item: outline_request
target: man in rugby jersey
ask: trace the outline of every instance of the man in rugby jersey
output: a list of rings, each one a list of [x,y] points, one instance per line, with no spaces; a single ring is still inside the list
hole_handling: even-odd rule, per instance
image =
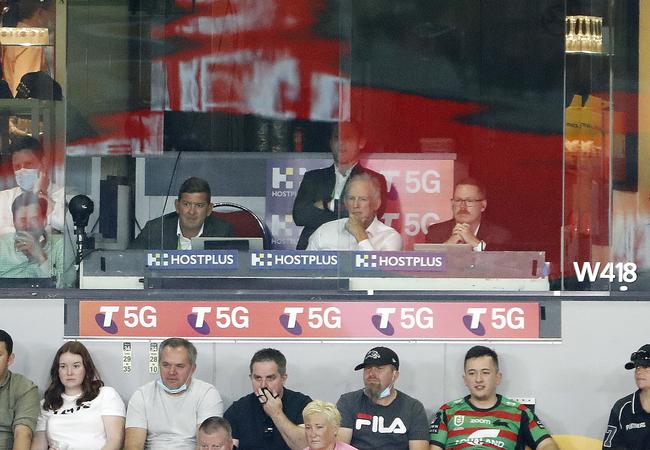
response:
[[[506,450],[523,450],[526,445],[535,450],[560,450],[538,418],[527,407],[496,393],[496,389],[503,378],[498,365],[498,357],[495,351],[483,346],[473,346],[465,356],[463,379],[471,394],[460,399],[449,402],[441,407],[430,426],[430,450],[454,450],[464,448],[502,448]]]

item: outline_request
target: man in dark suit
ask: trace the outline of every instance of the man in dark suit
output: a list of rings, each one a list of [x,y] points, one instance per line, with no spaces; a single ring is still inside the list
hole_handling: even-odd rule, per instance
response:
[[[456,185],[451,203],[452,205],[453,218],[447,221],[428,226],[426,242],[431,243],[462,244],[470,244],[474,251],[481,251],[502,248],[511,241],[511,235],[509,231],[502,227],[487,221],[482,217],[487,207],[487,201],[484,188],[475,179],[466,178]]]
[[[309,171],[303,177],[293,208],[293,217],[295,225],[304,226],[296,248],[301,251],[307,248],[309,238],[314,231],[324,223],[346,217],[348,214],[342,201],[339,201],[347,185],[348,180],[355,174],[366,173],[377,179],[381,187],[382,200],[380,209],[377,213],[377,217],[381,218],[385,210],[387,185],[384,176],[362,166],[359,162],[360,151],[365,145],[365,140],[362,136],[359,125],[354,122],[341,122],[333,131],[330,143],[334,164],[328,167]]]
[[[197,177],[191,177],[184,181],[180,188],[178,197],[175,201],[176,211],[147,222],[138,237],[130,244],[129,248],[136,249],[164,249],[171,250],[178,249],[187,250],[191,249],[191,239],[198,236],[217,237],[228,237],[233,236],[232,226],[228,223],[211,215],[212,210],[210,185],[204,180]]]

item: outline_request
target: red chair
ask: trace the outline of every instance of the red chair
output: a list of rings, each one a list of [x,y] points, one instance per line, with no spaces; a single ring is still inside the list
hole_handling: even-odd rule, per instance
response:
[[[258,237],[263,238],[264,249],[270,249],[267,229],[263,221],[254,213],[250,209],[238,204],[230,202],[218,202],[213,205],[212,215],[231,224],[233,228],[236,237]],[[220,211],[215,211],[218,209],[223,209]]]

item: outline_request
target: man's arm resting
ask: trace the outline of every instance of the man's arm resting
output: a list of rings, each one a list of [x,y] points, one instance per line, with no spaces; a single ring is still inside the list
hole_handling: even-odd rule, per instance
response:
[[[300,186],[294,203],[292,212],[294,223],[298,226],[304,226],[317,227],[326,222],[338,218],[336,214],[326,209],[321,209],[316,206],[315,202],[324,200],[317,195],[318,190],[317,185],[320,181],[309,175],[306,175]]]
[[[429,445],[428,441],[424,440],[409,440],[409,450],[427,450],[429,449]]]
[[[14,437],[13,450],[29,450],[32,442],[32,430],[28,426],[19,424],[14,427],[13,433]]]
[[[559,448],[552,438],[553,437],[548,437],[539,443],[537,447],[537,450],[559,450]]]
[[[126,429],[125,436],[124,450],[143,450],[145,445],[147,434],[147,429],[131,427]]]
[[[307,443],[304,426],[302,426],[293,424],[281,410],[280,413],[272,416],[271,417],[278,430],[282,436],[286,444],[293,450],[301,450],[307,447]]]
[[[348,444],[352,443],[351,442],[352,437],[353,433],[353,430],[349,428],[345,428],[341,427],[338,432],[337,437],[338,440]]]
[[[118,416],[102,416],[102,418],[106,434],[106,443],[102,448],[102,450],[121,450],[124,440],[124,427],[125,421],[124,417]]]

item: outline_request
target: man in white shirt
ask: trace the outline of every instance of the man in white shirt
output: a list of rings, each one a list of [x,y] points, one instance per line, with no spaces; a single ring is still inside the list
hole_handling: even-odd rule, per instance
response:
[[[223,415],[223,403],[219,392],[210,384],[192,377],[196,367],[197,350],[193,344],[183,338],[169,338],[161,343],[159,349],[159,366],[160,378],[141,387],[134,393],[129,402],[126,419],[125,450],[141,450],[145,449],[158,450],[168,449],[183,450],[195,450],[197,429],[207,417]]]
[[[377,213],[381,204],[381,186],[375,178],[365,172],[351,177],[346,190],[343,196],[346,208],[349,213],[349,217],[328,222],[322,225],[310,236],[307,250],[355,250],[378,251],[398,251],[402,249],[402,238],[397,231],[377,220]]]

